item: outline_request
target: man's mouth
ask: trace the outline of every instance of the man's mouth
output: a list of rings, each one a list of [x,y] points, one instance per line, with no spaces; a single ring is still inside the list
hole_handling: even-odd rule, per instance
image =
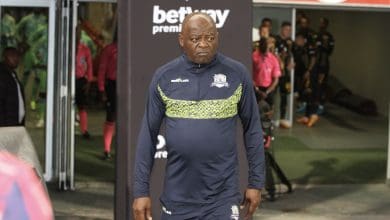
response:
[[[196,55],[199,56],[205,56],[209,55],[209,52],[205,51],[200,51],[202,52],[197,52]]]

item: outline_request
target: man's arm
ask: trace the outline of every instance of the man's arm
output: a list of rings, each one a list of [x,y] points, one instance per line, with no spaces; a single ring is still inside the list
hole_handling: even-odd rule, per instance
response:
[[[259,113],[249,73],[243,68],[244,73],[243,92],[239,105],[239,115],[242,122],[244,134],[244,140],[249,169],[248,188],[246,191],[244,203],[249,205],[248,212],[246,218],[251,217],[261,201],[261,190],[264,186],[265,178],[265,161],[262,130],[261,127]]]
[[[133,195],[135,199],[133,203],[133,211],[136,220],[141,219],[143,220],[151,217],[151,203],[149,191],[150,174],[153,166],[156,149],[157,139],[162,120],[165,114],[165,106],[158,91],[158,77],[155,75],[149,88],[148,100],[147,101],[146,108],[141,127],[138,139],[138,142],[136,151],[134,172]]]
[[[317,56],[317,52],[316,49],[318,48],[310,47],[308,52],[309,58],[309,64],[307,69],[304,75],[304,79],[308,79],[309,78],[312,71],[316,63]]]

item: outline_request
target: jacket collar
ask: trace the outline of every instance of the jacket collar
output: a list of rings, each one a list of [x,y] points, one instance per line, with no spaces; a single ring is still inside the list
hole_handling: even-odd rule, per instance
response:
[[[199,64],[195,63],[190,60],[189,59],[187,55],[183,53],[181,58],[184,62],[186,69],[194,73],[200,73],[207,69],[208,69],[218,63],[219,61],[220,54],[218,53],[216,54],[210,63],[204,64]]]

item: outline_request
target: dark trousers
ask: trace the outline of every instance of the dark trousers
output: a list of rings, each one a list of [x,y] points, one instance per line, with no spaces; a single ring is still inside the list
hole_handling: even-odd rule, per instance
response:
[[[319,105],[321,100],[321,96],[324,92],[322,83],[319,82],[319,72],[318,68],[314,68],[312,72],[310,74],[309,81],[304,82],[303,97],[303,101],[307,103],[307,106],[305,114],[308,118],[309,117],[314,114],[317,114],[318,108]]]
[[[275,193],[275,184],[272,170],[275,171],[276,176],[280,179],[281,183],[282,183],[288,186],[291,186],[291,184],[277,163],[273,156],[269,151],[267,148],[265,151],[266,172],[266,184],[265,188],[268,193],[273,196]]]
[[[114,80],[106,80],[105,88],[107,97],[106,108],[106,121],[111,122],[115,122],[116,118],[116,81]]]
[[[327,81],[329,73],[330,67],[328,66],[321,66],[318,68],[318,72],[319,76],[322,75],[323,79],[319,84],[319,102],[322,106],[325,103],[326,99]]]
[[[274,91],[270,93],[269,93],[265,99],[266,103],[267,102],[272,108],[274,104]],[[260,94],[256,92],[255,93],[257,102],[258,102],[262,99]],[[257,87],[260,91],[265,92],[266,92],[268,88],[264,87]]]
[[[288,76],[284,75],[279,78],[279,83],[280,101],[280,117],[281,119],[285,119],[286,118],[287,106],[287,96],[289,92],[286,87],[289,82],[290,81]]]
[[[81,78],[76,79],[76,84],[75,97],[75,101],[78,108],[83,107],[85,107],[87,104],[87,95],[85,89],[85,88],[87,84],[87,79],[83,77]]]

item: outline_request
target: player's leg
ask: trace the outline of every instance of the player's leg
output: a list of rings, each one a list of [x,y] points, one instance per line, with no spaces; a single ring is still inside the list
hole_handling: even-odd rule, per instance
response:
[[[80,120],[80,130],[84,138],[89,138],[90,136],[87,129],[88,129],[88,117],[86,109],[86,98],[87,100],[86,94],[84,89],[86,85],[87,81],[85,78],[79,78],[81,79],[76,79],[76,104],[78,108],[78,112]]]
[[[106,104],[106,119],[103,130],[104,146],[104,159],[108,160],[111,159],[111,149],[112,139],[115,131],[116,109],[116,82],[114,81],[108,80],[106,86],[107,101]]]

